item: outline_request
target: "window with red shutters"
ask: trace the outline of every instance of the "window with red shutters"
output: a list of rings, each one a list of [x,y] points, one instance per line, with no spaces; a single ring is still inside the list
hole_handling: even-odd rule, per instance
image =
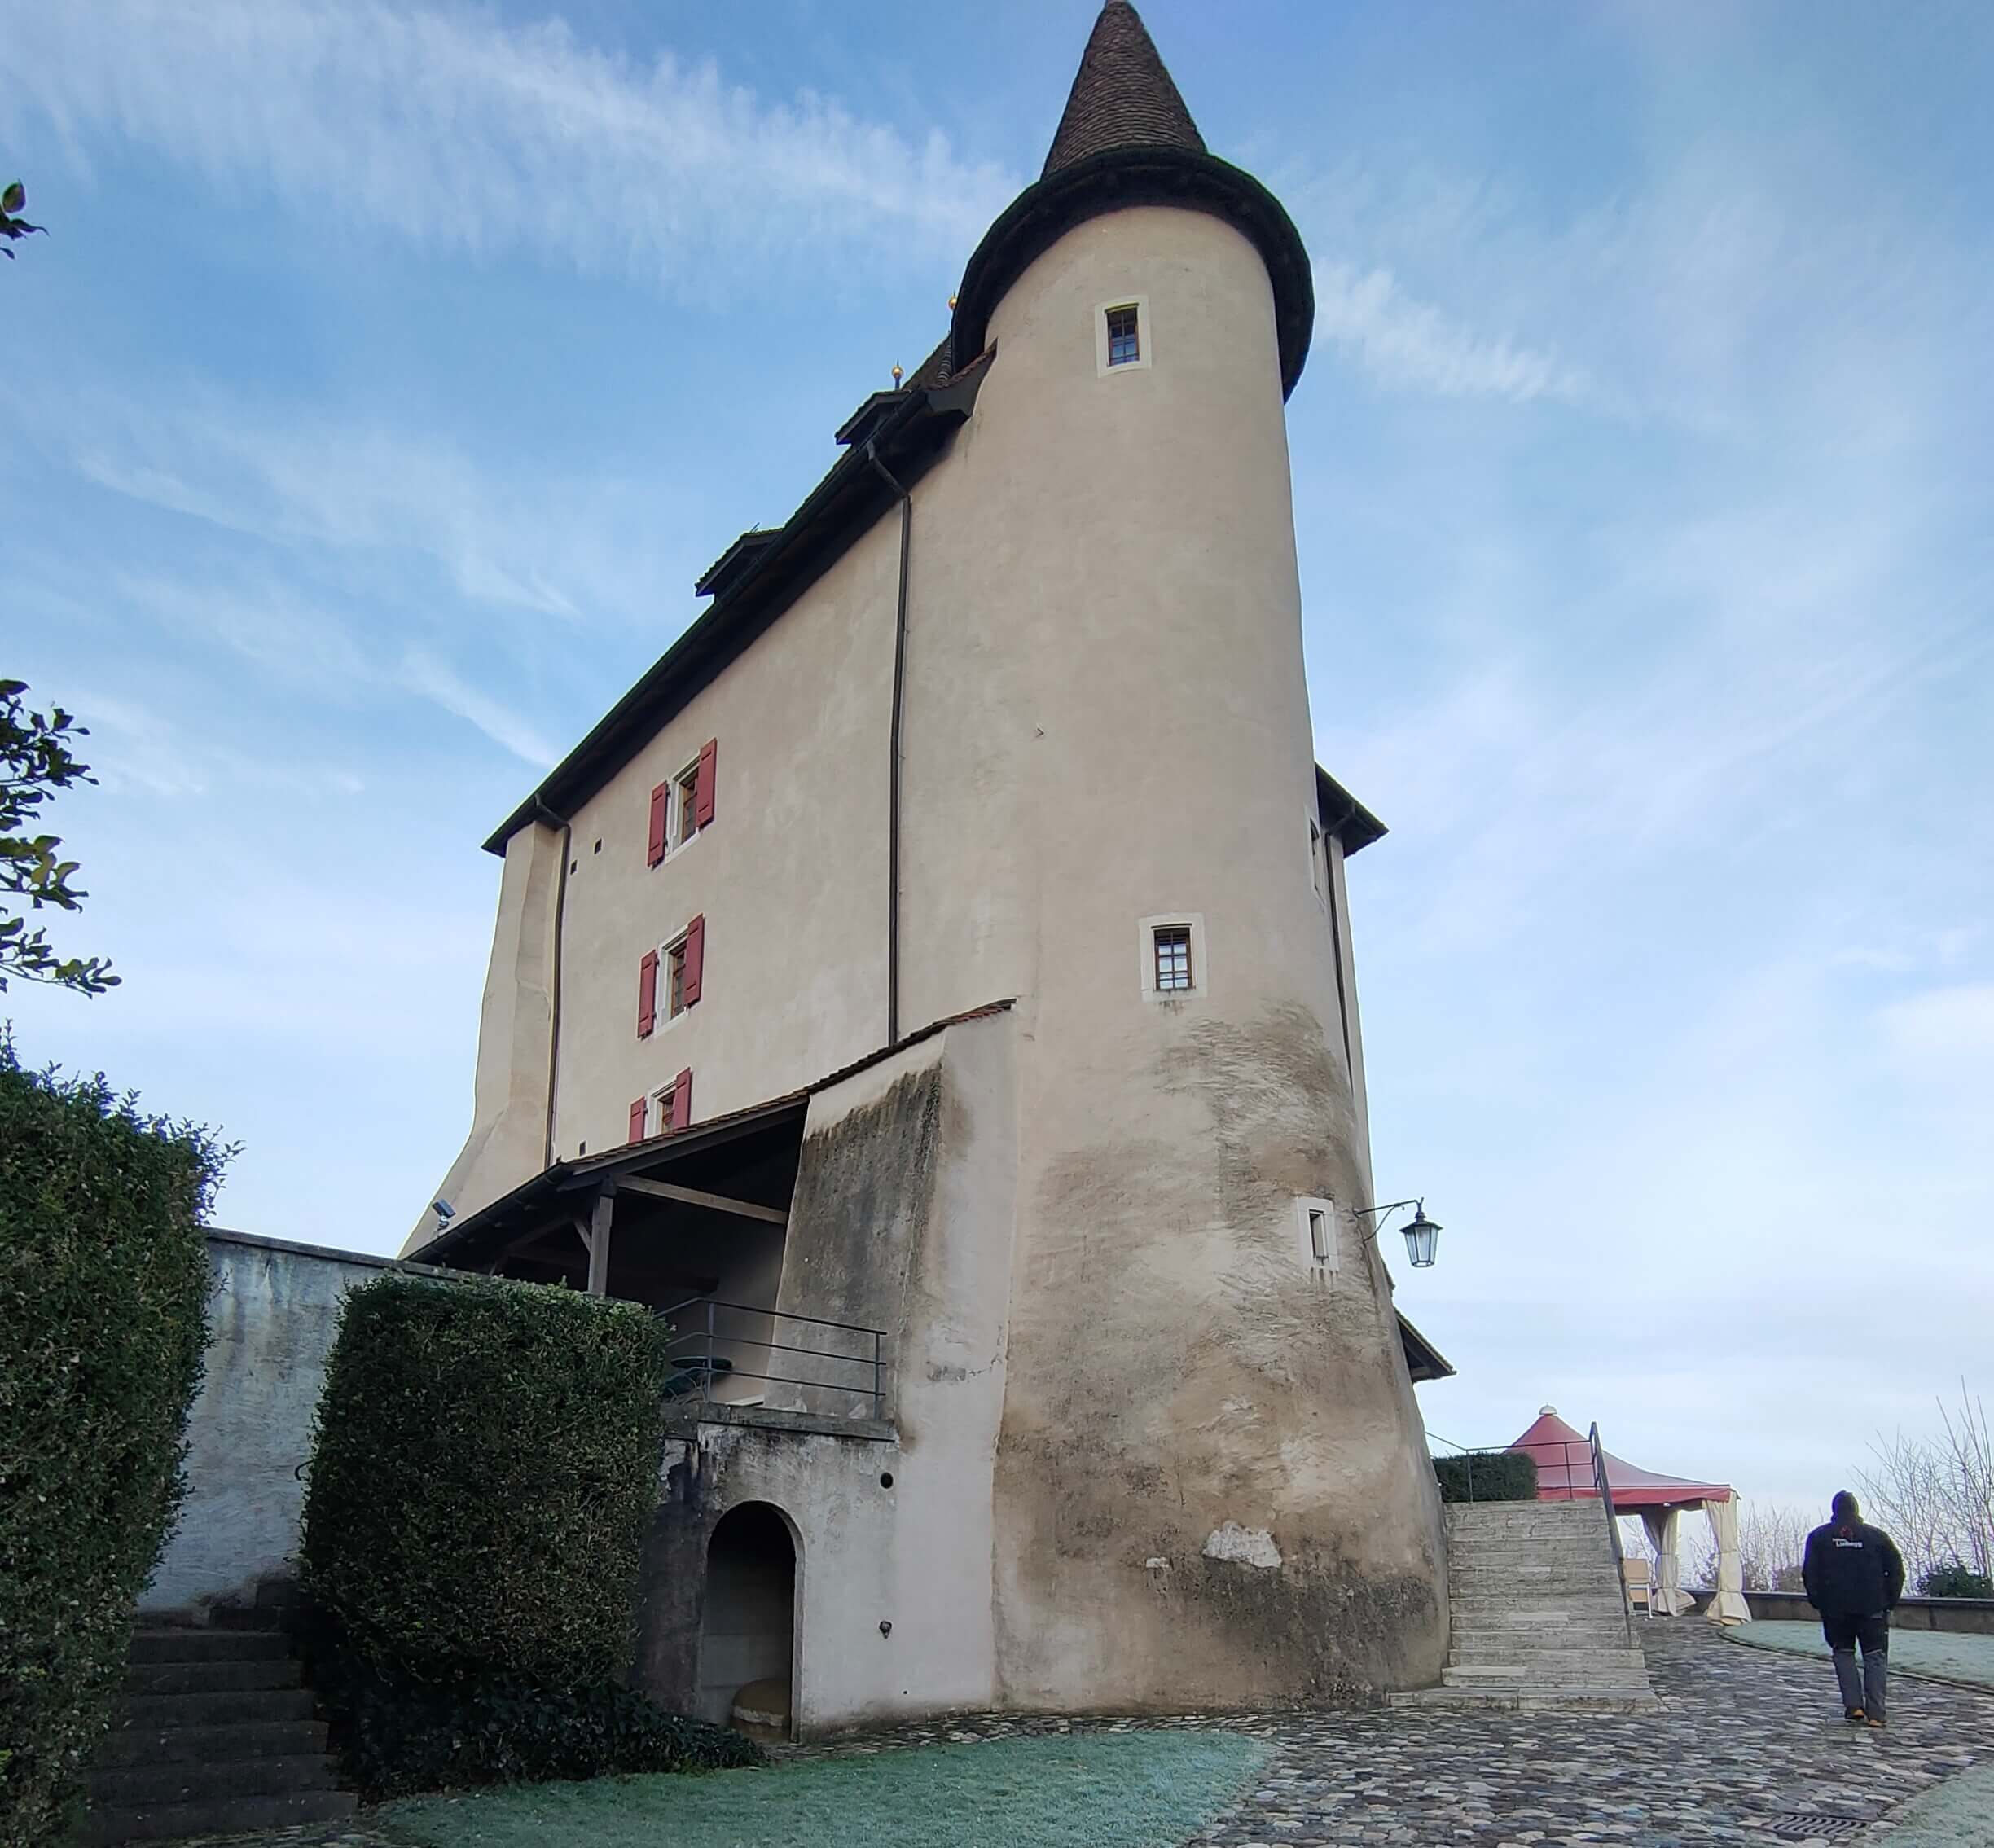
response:
[[[709,740],[701,749],[696,765],[694,804],[694,820],[696,827],[703,828],[714,820],[715,811],[715,786],[717,770],[717,740]]]
[[[683,998],[685,1006],[689,1007],[700,1000],[702,985],[705,924],[702,915],[694,918],[688,925],[684,944],[684,966],[683,982]]]
[[[669,784],[661,784],[654,788],[651,793],[649,807],[647,865],[654,867],[665,857],[666,848],[666,832],[669,809],[668,805]]]
[[[645,1139],[648,1099],[641,1097],[630,1103],[629,1112],[629,1127],[628,1141],[634,1142]]]
[[[687,1126],[691,1120],[692,1070],[687,1067],[678,1074],[672,1091],[670,1123],[674,1130],[682,1130]]]
[[[637,1032],[639,1038],[648,1036],[652,1032],[655,1024],[658,965],[659,959],[656,950],[644,953],[640,963]]]

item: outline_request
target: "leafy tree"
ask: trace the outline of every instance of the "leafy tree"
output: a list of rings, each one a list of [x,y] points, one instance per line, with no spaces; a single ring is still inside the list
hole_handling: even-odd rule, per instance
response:
[[[16,179],[0,191],[0,235],[11,243],[30,233],[46,233],[46,228],[29,222],[17,215],[25,208],[25,192],[22,183]],[[11,261],[15,254],[11,248],[0,247],[0,253]]]
[[[88,733],[59,706],[46,715],[27,709],[25,683],[0,679],[0,992],[5,992],[11,976],[70,988],[89,996],[101,994],[120,981],[103,958],[60,958],[47,941],[45,928],[29,928],[25,917],[10,913],[7,898],[25,899],[29,909],[78,910],[86,893],[70,883],[78,863],[58,858],[59,837],[27,832],[54,791],[96,780],[69,748],[69,741]]]

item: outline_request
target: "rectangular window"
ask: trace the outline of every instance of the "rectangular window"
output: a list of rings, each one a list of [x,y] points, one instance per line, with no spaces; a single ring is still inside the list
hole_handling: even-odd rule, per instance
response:
[[[1159,928],[1153,932],[1154,985],[1158,993],[1188,991],[1193,987],[1191,955],[1191,931],[1188,924]]]
[[[652,1133],[655,1135],[668,1134],[682,1126],[674,1120],[675,1086],[668,1086],[654,1095],[652,1119],[656,1126]]]
[[[1295,1201],[1300,1260],[1313,1272],[1326,1272],[1339,1269],[1335,1203],[1327,1198],[1304,1196]]]
[[[1107,326],[1108,363],[1110,367],[1135,362],[1140,358],[1138,307],[1132,303],[1109,308],[1105,311]]]
[[[679,942],[669,947],[665,953],[667,968],[667,1018],[674,1018],[683,1012],[687,1005],[686,985],[688,942],[682,938]]]
[[[697,832],[698,766],[696,762],[682,772],[675,780],[674,845],[683,845]]]

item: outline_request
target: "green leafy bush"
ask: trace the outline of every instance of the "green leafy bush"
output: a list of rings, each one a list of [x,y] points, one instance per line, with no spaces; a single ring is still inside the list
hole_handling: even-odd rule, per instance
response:
[[[0,1845],[39,1847],[59,1837],[125,1668],[137,1597],[152,1571],[182,1497],[185,1421],[201,1372],[209,1273],[201,1221],[231,1149],[200,1126],[141,1115],[134,1099],[114,1094],[102,1075],[71,1079],[21,1070],[11,1043],[0,1038]]]
[[[694,1756],[685,1726],[621,1688],[631,1661],[640,1551],[657,1493],[669,1332],[642,1308],[512,1281],[450,1282],[391,1274],[349,1293],[318,1413],[301,1552],[315,1676],[340,1724],[349,1770],[371,1793],[515,1777],[581,1776],[609,1769],[669,1768]]]
[[[511,1678],[470,1679],[445,1683],[386,1682],[369,1677],[345,1683],[340,1702],[343,1758],[354,1780],[373,1798],[494,1783],[586,1779],[604,1774],[737,1768],[765,1762],[762,1749],[740,1733],[665,1712],[641,1695],[616,1683],[599,1683],[581,1688],[551,1687]]]
[[[1538,1497],[1538,1472],[1535,1460],[1525,1451],[1504,1451],[1465,1455],[1452,1455],[1435,1459],[1434,1467],[1443,1503],[1535,1501]]]
[[[1956,1560],[1947,1565],[1937,1567],[1924,1574],[1918,1582],[1918,1595],[1925,1597],[1994,1600],[1994,1576],[1976,1571]]]

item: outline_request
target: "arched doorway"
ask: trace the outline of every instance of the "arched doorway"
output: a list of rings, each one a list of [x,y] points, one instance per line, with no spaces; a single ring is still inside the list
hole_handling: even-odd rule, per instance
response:
[[[766,1503],[746,1503],[730,1511],[718,1523],[708,1543],[700,1648],[696,1707],[698,1716],[723,1726],[730,1722],[736,1696],[746,1687],[772,1682],[780,1684],[782,1712],[790,1711],[797,1560],[790,1525],[779,1509]],[[753,1705],[767,1711],[775,1690],[769,1689]]]

